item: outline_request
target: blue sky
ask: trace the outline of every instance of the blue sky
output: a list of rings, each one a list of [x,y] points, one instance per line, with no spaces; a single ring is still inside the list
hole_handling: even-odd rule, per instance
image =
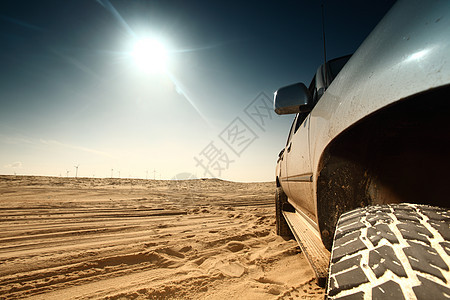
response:
[[[238,181],[273,181],[277,154],[284,145],[293,116],[277,116],[264,110],[264,103],[270,102],[273,92],[281,86],[302,81],[308,83],[323,60],[321,10],[319,1],[166,1],[100,1],[2,1],[0,5],[0,64],[2,68],[0,84],[0,174],[75,176],[75,165],[79,165],[78,176],[89,177],[126,177],[170,179],[181,173],[190,173],[198,177],[216,177]],[[325,1],[325,22],[328,59],[353,53],[394,2],[383,1]],[[168,53],[166,71],[153,73],[144,71],[138,67],[131,54],[137,40],[150,37],[164,45]],[[251,114],[259,108],[260,115]]]

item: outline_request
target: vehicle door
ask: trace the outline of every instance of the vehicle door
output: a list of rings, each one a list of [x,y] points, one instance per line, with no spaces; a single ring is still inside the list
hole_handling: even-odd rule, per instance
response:
[[[289,198],[291,198],[291,194],[289,190],[288,182],[287,177],[288,179],[287,164],[287,155],[290,150],[288,146],[289,146],[295,129],[295,125],[297,120],[298,114],[297,114],[294,119],[290,129],[286,145],[284,149],[282,151],[283,153],[279,156],[280,162],[279,161],[280,167],[280,182],[282,186],[284,191],[288,197]]]
[[[310,113],[298,114],[296,119],[291,138],[288,142],[285,153],[287,164],[287,173],[288,187],[292,204],[310,216],[315,216],[316,212],[316,208],[314,203],[313,174],[310,147],[311,143],[310,126]],[[320,66],[312,80],[308,89],[311,95],[314,107],[320,99],[333,80],[351,56],[346,56],[331,61]]]
[[[295,124],[293,128],[292,136],[287,145],[285,152],[287,168],[287,175],[288,187],[290,195],[289,197],[293,203],[293,205],[309,215],[315,215],[315,211],[312,184],[312,170],[310,158],[309,136],[310,114],[308,113],[301,113],[297,115]]]
[[[288,184],[291,195],[290,199],[293,205],[311,217],[315,217],[316,211],[314,202],[313,185],[313,176],[310,149],[310,113],[299,114],[293,130],[293,135],[287,148],[288,155],[287,160]],[[323,64],[318,69],[310,84],[308,89],[312,97],[313,105],[317,103],[324,91],[323,87]]]

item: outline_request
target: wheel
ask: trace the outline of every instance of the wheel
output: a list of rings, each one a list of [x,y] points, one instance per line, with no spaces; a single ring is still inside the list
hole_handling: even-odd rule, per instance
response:
[[[281,187],[277,187],[275,195],[276,220],[276,233],[280,236],[287,240],[290,239],[294,238],[294,237],[282,213],[283,205],[288,205],[287,196]]]
[[[393,205],[372,206],[357,209],[342,215],[339,219],[335,234],[330,264],[327,294],[330,299],[448,299],[450,295],[450,241],[450,210],[423,205],[409,204],[395,204]]]

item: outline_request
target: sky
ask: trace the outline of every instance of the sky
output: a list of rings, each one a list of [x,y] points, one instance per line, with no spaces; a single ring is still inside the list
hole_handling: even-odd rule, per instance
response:
[[[390,8],[394,1],[291,1],[117,1],[113,0],[81,1],[15,1],[1,0],[0,8],[0,174],[94,177],[122,177],[160,179],[216,177],[236,181],[274,181],[277,155],[284,146],[294,115],[278,116],[272,110],[273,93],[280,87],[297,82],[309,83],[323,59],[321,3],[324,8],[327,55],[330,59],[353,53]],[[143,41],[152,41],[151,47],[144,48],[144,57],[148,51],[147,62],[136,58],[136,46]],[[160,47],[166,56],[156,56],[154,49]]]

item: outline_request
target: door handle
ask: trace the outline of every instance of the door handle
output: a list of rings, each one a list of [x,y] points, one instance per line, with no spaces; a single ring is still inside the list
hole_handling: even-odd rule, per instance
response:
[[[292,142],[291,142],[288,147],[287,150],[288,154],[291,150]]]

